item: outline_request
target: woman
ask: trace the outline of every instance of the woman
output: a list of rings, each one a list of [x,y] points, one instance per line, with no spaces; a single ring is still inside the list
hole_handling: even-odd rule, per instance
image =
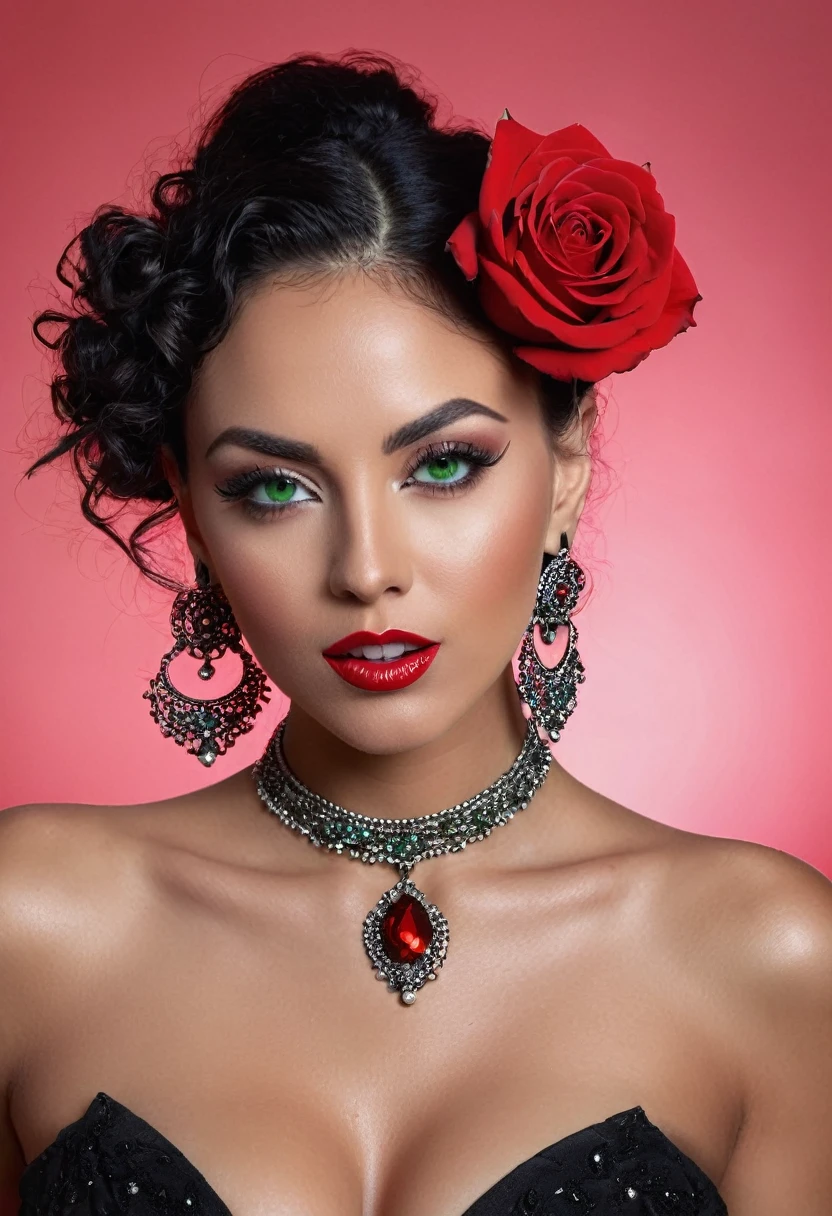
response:
[[[583,672],[572,618],[585,578],[570,552],[589,486],[597,381],[635,365],[691,325],[698,294],[648,170],[616,159],[580,125],[540,137],[505,113],[493,135],[436,126],[435,109],[389,61],[358,54],[296,57],[246,80],[207,125],[192,163],[156,183],[148,216],[101,211],[60,273],[75,286],[75,310],[41,315],[35,329],[60,355],[52,399],[68,433],[36,466],[70,450],[84,485],[84,515],[113,536],[151,578],[179,592],[172,615],[174,643],[145,695],[162,731],[208,766],[254,724],[274,680],[292,706],[256,764],[186,796],[134,807],[17,806],[1,817],[2,1065],[8,1099],[1,1148],[7,1211],[42,1216],[79,1212],[468,1216],[574,1212],[822,1216],[831,1202],[832,889],[813,867],[769,847],[682,832],[617,805],[569,776],[547,748],[574,709]],[[179,513],[197,576],[184,588],[153,565],[145,531]],[[125,543],[100,503],[105,497],[159,504]],[[167,663],[185,649],[201,663],[202,698],[178,693]],[[227,696],[207,691],[227,647],[244,661],[239,688]],[[511,660],[522,637],[517,688]]]

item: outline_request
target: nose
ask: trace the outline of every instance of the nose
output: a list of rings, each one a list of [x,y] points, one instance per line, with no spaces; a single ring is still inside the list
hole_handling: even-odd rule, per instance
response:
[[[329,577],[330,592],[339,599],[352,599],[369,605],[388,592],[403,594],[411,587],[413,578],[411,554],[397,506],[389,491],[367,487],[362,490],[353,488],[349,501],[342,501],[333,546]]]

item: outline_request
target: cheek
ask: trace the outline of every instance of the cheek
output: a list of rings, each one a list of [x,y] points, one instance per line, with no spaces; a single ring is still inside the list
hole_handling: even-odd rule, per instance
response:
[[[391,621],[442,638],[461,664],[459,671],[472,670],[490,681],[503,668],[518,644],[533,607],[550,507],[551,471],[546,459],[529,451],[512,468],[486,477],[467,494],[447,499],[410,496],[399,500],[382,534],[388,544],[405,549],[412,581],[402,603],[391,607]],[[327,545],[319,515],[310,509],[309,518],[251,524],[233,512],[200,523],[220,581],[225,588],[244,636],[261,664],[284,690],[314,686],[329,673],[319,662],[319,648],[355,622],[355,606],[345,624],[344,603],[336,603],[328,593]]]
[[[551,479],[548,468],[537,469],[526,466],[526,476],[495,480],[494,484],[475,489],[464,507],[450,508],[456,519],[443,525],[434,536],[433,562],[423,567],[426,580],[441,594],[450,639],[479,651],[492,647],[497,664],[505,663],[505,652],[516,646],[532,612],[549,518]]]
[[[309,555],[321,544],[311,544],[308,530],[268,520],[257,524],[237,520],[215,531],[207,540],[218,578],[225,589],[242,632],[259,661],[273,674],[275,668],[293,664],[293,657],[301,654],[304,641],[308,647],[310,629],[310,608],[320,596],[320,575]]]

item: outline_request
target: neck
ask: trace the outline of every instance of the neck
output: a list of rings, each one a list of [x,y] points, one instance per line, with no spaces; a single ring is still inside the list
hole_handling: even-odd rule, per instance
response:
[[[500,680],[448,731],[421,746],[381,755],[364,752],[347,744],[293,703],[288,714],[283,740],[284,752],[291,770],[310,790],[353,812],[397,820],[433,813],[479,793],[510,767],[520,751],[526,728],[510,666]]]

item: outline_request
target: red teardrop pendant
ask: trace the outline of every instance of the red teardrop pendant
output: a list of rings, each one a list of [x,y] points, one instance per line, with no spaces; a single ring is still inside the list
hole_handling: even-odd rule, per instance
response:
[[[433,938],[434,930],[427,912],[420,902],[407,894],[401,894],[398,900],[392,905],[382,921],[381,932],[382,944],[385,952],[390,959],[399,963],[411,963],[423,955]]]

